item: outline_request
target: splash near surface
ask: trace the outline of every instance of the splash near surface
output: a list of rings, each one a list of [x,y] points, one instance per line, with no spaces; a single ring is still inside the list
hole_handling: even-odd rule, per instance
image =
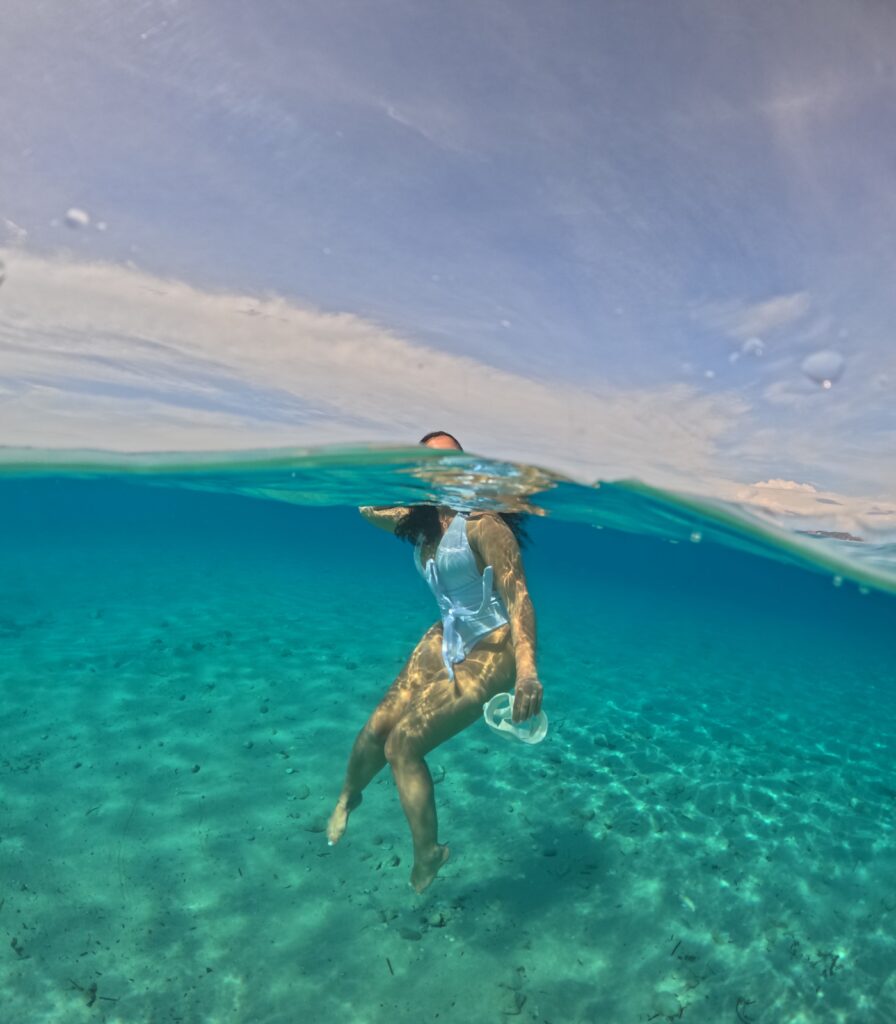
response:
[[[785,534],[731,510],[625,483],[586,488],[553,474],[474,458],[449,463],[408,450],[151,457],[8,457],[0,477],[0,872],[7,881],[0,912],[8,956],[0,960],[0,982],[11,1018],[39,1022],[191,1020],[293,1024],[296,1005],[318,1007],[319,1019],[411,1024],[518,1018],[533,1021],[751,1021],[892,1020],[896,997],[893,878],[896,720],[891,597],[886,574],[855,560],[853,545]],[[361,520],[356,504],[449,498],[452,502],[532,510],[524,559],[539,625],[539,664],[552,731],[538,746],[504,743],[479,722],[429,756],[450,863],[423,899],[408,893],[411,847],[388,769],[370,786],[339,847],[327,849],[324,831],[352,740],[436,613],[405,545]],[[834,587],[831,557],[845,582]]]

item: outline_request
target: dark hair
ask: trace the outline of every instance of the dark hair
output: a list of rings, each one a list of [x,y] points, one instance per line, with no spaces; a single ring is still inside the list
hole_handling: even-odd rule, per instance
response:
[[[423,444],[434,438],[443,436],[448,438],[454,442],[460,450],[464,450],[456,437],[446,431],[439,430],[429,432],[422,437],[418,443]]]
[[[438,506],[431,504],[422,504],[409,507],[409,512],[397,523],[394,532],[397,537],[415,544],[422,539],[425,544],[435,542],[441,535],[442,531],[438,513]],[[496,513],[512,531],[520,547],[524,547],[529,538],[524,525],[525,513]]]
[[[415,544],[421,539],[426,543],[432,543],[440,537],[442,531],[438,513],[438,506],[431,504],[423,504],[410,507],[409,511],[397,524],[394,532],[397,537]],[[514,534],[521,549],[528,542],[529,538],[523,523],[524,513],[497,513]],[[418,443],[423,444],[435,437],[448,437],[463,451],[462,447],[456,437],[444,430],[434,430],[425,434]]]

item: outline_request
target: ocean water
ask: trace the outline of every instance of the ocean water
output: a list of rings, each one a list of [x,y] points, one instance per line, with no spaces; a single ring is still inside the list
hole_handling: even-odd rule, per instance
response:
[[[0,480],[0,1017],[12,1022],[242,1024],[526,1021],[544,1024],[614,1024],[674,1020],[703,1024],[891,1023],[896,1017],[896,672],[892,552],[789,535],[725,509],[632,485],[585,488],[531,468],[372,448],[366,451],[136,459],[7,452]],[[360,519],[356,505],[414,500],[530,510],[525,566],[538,621],[539,667],[552,729],[539,747],[513,746],[476,724],[431,754],[442,840],[451,843],[451,860],[422,896],[409,889],[410,839],[388,767],[372,782],[341,843],[330,849],[323,833],[355,735],[437,612],[406,545]]]

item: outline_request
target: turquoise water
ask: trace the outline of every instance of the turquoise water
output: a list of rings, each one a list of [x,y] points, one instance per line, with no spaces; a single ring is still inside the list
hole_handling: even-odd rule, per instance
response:
[[[896,1018],[896,779],[896,669],[890,553],[791,537],[736,513],[633,486],[585,488],[524,467],[371,450],[364,453],[133,460],[10,455],[0,481],[0,920],[3,1019],[27,1022],[537,1021],[546,1024],[622,1022],[889,1022]],[[354,505],[447,496],[454,502],[532,509],[525,565],[538,619],[540,670],[552,732],[538,748],[507,745],[478,723],[431,755],[443,839],[453,856],[429,891],[418,897],[408,887],[410,840],[388,769],[371,785],[341,844],[329,849],[323,834],[353,738],[436,613],[406,545],[362,521]]]

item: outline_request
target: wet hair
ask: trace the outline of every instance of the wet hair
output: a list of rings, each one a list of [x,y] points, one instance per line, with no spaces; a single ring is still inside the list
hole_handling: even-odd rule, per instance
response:
[[[409,511],[397,524],[394,531],[396,536],[413,544],[420,540],[426,543],[436,542],[442,534],[442,530],[438,512],[438,506],[431,504],[422,504],[409,507]],[[524,547],[530,541],[524,525],[525,513],[496,513],[512,531],[520,547]]]
[[[437,506],[432,504],[422,504],[410,507],[409,511],[397,524],[394,532],[397,537],[415,544],[420,540],[426,543],[436,542],[442,532]],[[497,513],[514,534],[521,549],[529,540],[523,522],[525,517],[523,513]],[[442,430],[435,430],[424,435],[418,443],[423,444],[435,437],[448,437],[463,451],[459,441],[452,434]]]
[[[422,437],[418,443],[423,444],[436,437],[446,437],[453,441],[462,452],[463,449],[459,441],[453,435],[446,431],[440,430],[435,430],[429,432]]]

